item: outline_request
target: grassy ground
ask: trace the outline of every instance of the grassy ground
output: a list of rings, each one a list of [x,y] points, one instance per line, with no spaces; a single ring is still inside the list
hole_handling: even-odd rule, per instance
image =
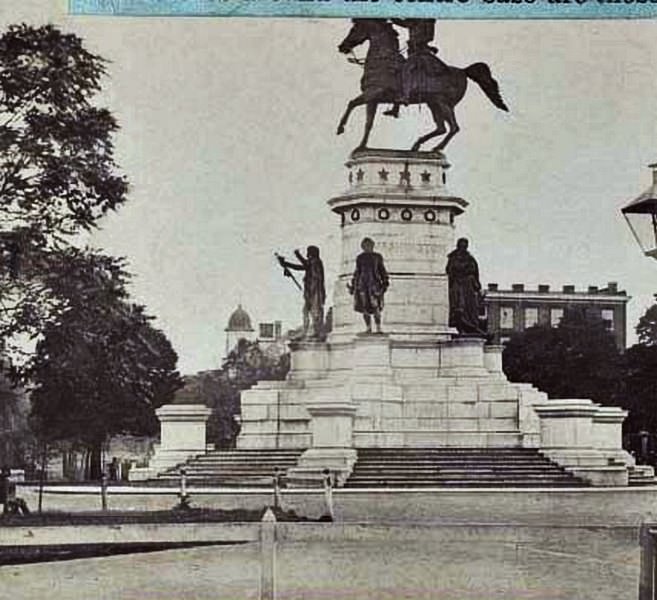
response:
[[[465,530],[463,536],[444,541],[417,531],[414,540],[401,539],[392,532],[384,540],[279,541],[276,552],[276,583],[278,600],[629,600],[637,598],[638,574],[638,546],[632,532],[581,528],[564,536],[547,528],[526,545],[476,536]],[[29,565],[0,567],[0,598],[5,589],[14,598],[41,600],[97,599],[102,600],[246,600],[258,598],[261,563],[260,544],[188,548],[149,553]]]
[[[266,508],[253,510],[241,509],[227,510],[202,508],[144,511],[117,511],[55,512],[31,513],[27,515],[8,515],[0,516],[0,527],[52,526],[73,525],[101,525],[149,523],[180,523],[205,522],[209,523],[228,522],[252,522],[261,520]],[[308,521],[309,519],[298,515],[293,511],[284,511],[272,508],[278,521]]]

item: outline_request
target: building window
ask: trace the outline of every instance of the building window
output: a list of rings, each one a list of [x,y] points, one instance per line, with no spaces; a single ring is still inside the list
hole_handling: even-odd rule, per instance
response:
[[[274,323],[262,323],[259,325],[260,333],[260,338],[265,339],[270,339],[274,338]]]
[[[525,328],[529,328],[534,326],[538,324],[538,308],[536,307],[525,308]]]
[[[513,329],[514,323],[514,311],[513,307],[508,307],[502,306],[500,309],[500,329]]]
[[[561,308],[552,308],[550,311],[550,323],[552,327],[558,326],[564,314],[564,310]]]
[[[604,321],[607,328],[612,331],[614,330],[614,309],[603,309],[601,312],[601,316]]]

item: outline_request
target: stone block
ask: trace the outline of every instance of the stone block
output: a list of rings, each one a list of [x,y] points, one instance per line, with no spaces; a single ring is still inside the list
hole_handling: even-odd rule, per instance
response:
[[[325,376],[330,364],[329,347],[327,343],[312,341],[294,341],[289,343],[290,349],[290,370],[288,374],[288,379],[295,380],[315,379]]]
[[[513,401],[509,402],[505,401],[489,402],[490,410],[490,416],[494,418],[510,418],[516,421],[518,416],[518,401]]]
[[[418,402],[410,402],[403,405],[402,415],[406,417],[433,418],[443,419],[447,417],[448,409],[448,403]]]
[[[351,385],[351,397],[354,401],[373,400],[380,401],[383,395],[383,383],[375,380],[367,381],[366,382],[356,381]]]
[[[280,408],[279,417],[282,420],[309,420],[310,416],[305,407],[305,406],[298,404],[281,404]],[[269,407],[271,411],[267,414],[269,418],[276,419],[276,415],[277,411],[276,407]]]
[[[558,400],[550,400],[542,404],[533,405],[540,418],[541,438],[541,447],[547,449],[589,449],[593,447],[592,429],[593,425],[593,416],[597,411],[597,405],[586,399],[562,399]]]
[[[469,385],[465,386],[450,386],[447,390],[448,401],[450,404],[455,403],[470,403],[474,404],[478,399],[478,393],[476,387]]]
[[[416,368],[431,369],[437,371],[439,363],[439,354],[437,346],[425,347],[392,347],[392,366],[396,368]]]
[[[418,448],[425,447],[433,447],[447,445],[448,433],[445,431],[415,431],[413,432],[405,432],[403,435],[403,445],[409,447],[414,447]]]
[[[466,418],[477,419],[477,404],[474,402],[450,402],[447,406],[447,414],[448,418]]]
[[[242,391],[240,395],[240,402],[241,406],[253,404],[259,405],[272,404],[277,404],[280,391],[276,389],[261,389],[256,387],[251,389]]]
[[[489,373],[496,378],[506,379],[503,370],[502,357],[504,346],[498,345],[486,345],[484,348],[484,365]]]
[[[449,432],[479,432],[479,420],[476,418],[450,418],[446,420],[446,424]]]
[[[381,398],[384,402],[388,403],[393,402],[401,403],[403,400],[402,386],[398,385],[392,385],[384,383],[382,387],[382,394]]]
[[[456,373],[460,371],[487,374],[488,372],[484,367],[483,339],[474,337],[459,337],[439,345],[440,355],[440,370],[449,372],[451,369]]]
[[[497,432],[489,432],[485,434],[485,445],[488,447],[518,447],[521,445],[522,437],[517,431],[499,431]]]
[[[367,431],[375,429],[380,421],[380,417],[356,416],[354,419],[354,430]]]
[[[267,420],[270,406],[263,404],[248,404],[242,406],[241,411],[241,416],[243,421],[247,421]]]
[[[447,402],[450,398],[447,386],[437,383],[434,385],[403,385],[403,396],[405,402],[433,402],[437,403],[442,402]]]
[[[347,402],[338,402],[328,403],[324,402],[320,404],[308,404],[307,409],[311,416],[312,448],[353,448],[352,434],[353,430],[353,423],[357,408],[355,404]]]
[[[495,418],[479,419],[479,427],[481,431],[492,432],[502,432],[517,431],[517,423],[515,418]]]
[[[517,390],[505,383],[491,383],[489,384],[480,384],[478,387],[478,396],[481,401],[493,401],[516,400],[518,396]]]
[[[385,418],[401,418],[403,414],[402,405],[398,403],[387,402],[381,404],[381,416]]]
[[[281,421],[278,427],[280,433],[291,434],[304,434],[310,432],[310,427],[309,420],[284,420],[286,421]]]
[[[487,434],[480,432],[449,431],[445,436],[445,444],[454,447],[483,447],[487,446]]]

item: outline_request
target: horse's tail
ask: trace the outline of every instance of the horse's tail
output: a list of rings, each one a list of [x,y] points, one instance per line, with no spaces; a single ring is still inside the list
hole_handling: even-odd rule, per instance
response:
[[[467,77],[475,81],[493,104],[500,109],[508,112],[508,108],[501,95],[497,81],[493,78],[490,70],[487,64],[479,62],[469,66],[464,70]]]

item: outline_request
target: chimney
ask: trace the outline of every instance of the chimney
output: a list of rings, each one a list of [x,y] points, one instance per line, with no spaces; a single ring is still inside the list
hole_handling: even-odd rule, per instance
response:
[[[652,169],[653,181],[653,185],[657,185],[657,163],[654,163],[647,166]]]
[[[546,284],[539,284],[538,287],[538,292],[543,293],[548,293],[550,290],[550,286]]]
[[[617,282],[608,282],[607,289],[608,293],[613,294],[617,294],[618,292],[618,286]]]
[[[498,289],[498,284],[496,283],[489,283],[488,286],[488,290],[491,291],[497,291]]]
[[[512,291],[517,292],[523,292],[524,290],[524,284],[512,284]]]
[[[573,285],[564,285],[562,289],[563,293],[568,294],[576,293],[575,292],[575,286]]]
[[[597,294],[599,290],[598,286],[593,285],[589,285],[588,288],[588,293],[591,294]]]

